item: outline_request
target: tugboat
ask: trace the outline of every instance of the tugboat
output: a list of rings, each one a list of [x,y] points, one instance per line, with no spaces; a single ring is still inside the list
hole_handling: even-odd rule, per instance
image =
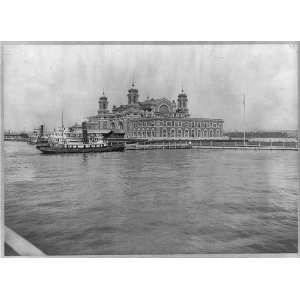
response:
[[[47,154],[55,154],[78,153],[103,152],[109,152],[124,151],[125,147],[124,143],[119,142],[113,143],[115,142],[108,142],[104,140],[100,140],[93,143],[89,142],[88,137],[87,131],[86,122],[82,122],[82,142],[75,139],[72,139],[62,126],[61,132],[58,133],[51,136],[50,137],[45,145],[40,145],[38,148],[42,153]]]
[[[31,145],[36,145],[37,148],[39,148],[39,146],[47,144],[48,140],[48,136],[45,133],[45,127],[46,126],[42,125],[38,128],[34,129],[33,133],[31,134],[27,140],[27,143]]]

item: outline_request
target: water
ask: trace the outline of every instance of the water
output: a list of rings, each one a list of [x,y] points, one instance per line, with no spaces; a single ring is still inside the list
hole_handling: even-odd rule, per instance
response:
[[[42,155],[34,147],[23,143],[5,142],[5,223],[49,255],[142,254],[195,254],[218,253],[297,253],[298,220],[297,209],[299,190],[298,152],[290,151],[176,150],[130,151],[122,153],[100,153],[61,155]]]

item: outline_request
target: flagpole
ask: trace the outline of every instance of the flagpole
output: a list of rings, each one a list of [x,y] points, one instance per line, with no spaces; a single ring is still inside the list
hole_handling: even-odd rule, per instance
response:
[[[245,108],[245,94],[243,94],[243,104],[244,114],[243,116],[244,122],[243,121],[244,125],[243,123],[244,131],[244,140],[243,138],[244,142],[244,148],[246,144],[245,138],[246,134],[245,135],[246,126],[245,122],[246,123]]]
[[[62,119],[61,118],[62,126],[62,137],[64,137],[64,128],[63,115],[63,110],[62,113],[61,117]]]

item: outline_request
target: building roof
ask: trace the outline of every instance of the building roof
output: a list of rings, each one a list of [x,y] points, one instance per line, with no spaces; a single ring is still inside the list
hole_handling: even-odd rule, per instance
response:
[[[89,129],[88,131],[89,133],[93,133],[108,134],[112,132],[115,133],[125,133],[125,131],[121,129],[99,129],[101,130],[97,129]]]

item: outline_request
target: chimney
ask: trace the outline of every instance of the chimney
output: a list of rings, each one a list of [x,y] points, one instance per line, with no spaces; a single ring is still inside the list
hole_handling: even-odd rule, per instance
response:
[[[44,134],[44,125],[41,125],[40,127],[40,131],[39,135],[42,137]]]

